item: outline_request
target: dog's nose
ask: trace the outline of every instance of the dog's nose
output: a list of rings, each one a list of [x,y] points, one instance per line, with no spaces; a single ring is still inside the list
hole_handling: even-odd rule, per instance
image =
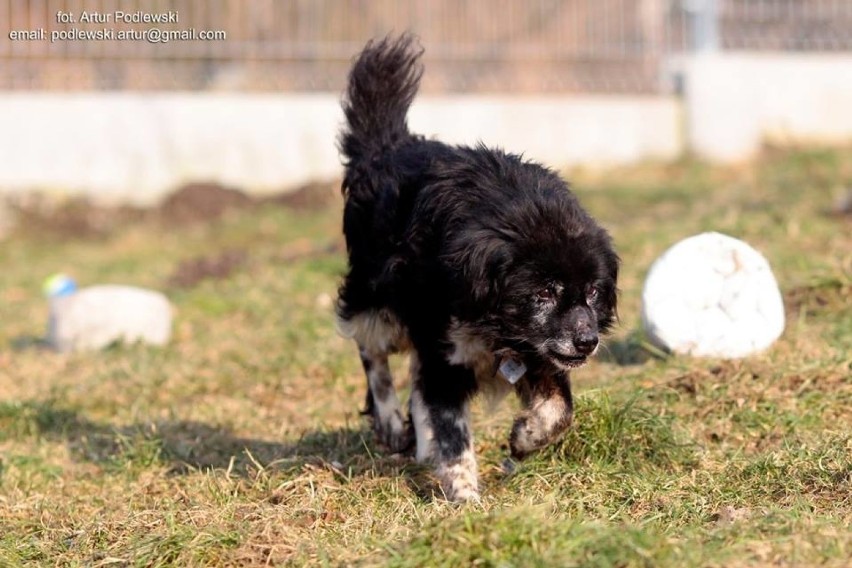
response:
[[[577,336],[574,340],[574,346],[578,352],[584,355],[590,354],[597,346],[599,341],[597,335],[592,333],[585,333]]]

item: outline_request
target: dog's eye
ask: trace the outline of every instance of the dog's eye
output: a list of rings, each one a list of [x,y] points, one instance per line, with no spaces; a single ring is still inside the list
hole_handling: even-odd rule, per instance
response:
[[[586,300],[588,304],[592,304],[597,298],[599,293],[597,288],[594,286],[588,286],[586,294]]]
[[[548,287],[538,291],[536,295],[537,299],[543,302],[550,302],[554,300],[556,296],[556,290],[552,287]]]

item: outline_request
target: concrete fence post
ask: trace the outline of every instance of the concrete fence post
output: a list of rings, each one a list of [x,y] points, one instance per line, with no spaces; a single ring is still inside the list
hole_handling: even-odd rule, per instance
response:
[[[689,16],[691,37],[692,41],[690,47],[694,52],[717,52],[720,48],[719,21],[719,0],[685,0],[684,7]]]

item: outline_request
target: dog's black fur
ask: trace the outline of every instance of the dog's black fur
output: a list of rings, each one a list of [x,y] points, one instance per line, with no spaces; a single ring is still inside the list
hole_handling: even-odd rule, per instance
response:
[[[510,387],[499,364],[508,360],[524,365],[527,370],[514,387],[526,406],[513,427],[509,446],[518,458],[554,440],[572,422],[569,369],[579,366],[597,350],[598,334],[609,330],[615,317],[618,259],[608,234],[584,211],[564,181],[551,170],[515,155],[484,147],[454,147],[409,133],[406,117],[422,73],[416,41],[409,35],[369,43],[354,63],[343,103],[347,123],[338,142],[345,161],[343,225],[349,254],[349,271],[339,291],[338,316],[342,331],[357,340],[368,379],[367,408],[379,439],[394,450],[404,450],[417,435],[417,458],[435,461],[445,494],[451,499],[462,500],[478,497],[467,402],[481,387]],[[387,364],[388,353],[412,350],[411,426],[405,427]]]

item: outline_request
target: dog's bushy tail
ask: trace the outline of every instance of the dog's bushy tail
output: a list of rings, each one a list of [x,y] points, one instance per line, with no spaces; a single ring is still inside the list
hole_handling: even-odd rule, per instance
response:
[[[378,41],[370,41],[355,61],[349,75],[348,86],[342,104],[347,123],[339,139],[339,146],[348,167],[369,163],[376,155],[394,147],[411,136],[408,130],[406,117],[408,110],[417,91],[422,73],[422,66],[419,61],[422,51],[414,35],[407,33],[394,39],[390,36]]]

